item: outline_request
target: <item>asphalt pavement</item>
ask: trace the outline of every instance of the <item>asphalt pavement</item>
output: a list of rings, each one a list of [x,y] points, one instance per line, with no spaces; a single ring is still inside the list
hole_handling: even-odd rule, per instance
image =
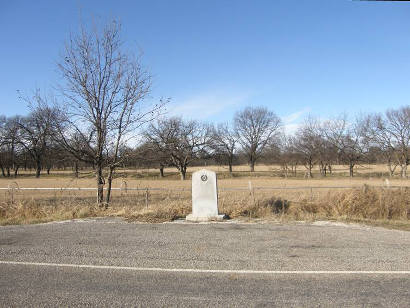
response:
[[[277,306],[296,307],[359,306],[410,307],[410,232],[352,225],[314,224],[235,223],[229,222],[205,224],[172,223],[156,224],[129,223],[120,219],[106,218],[34,225],[0,227],[0,306],[182,306]]]

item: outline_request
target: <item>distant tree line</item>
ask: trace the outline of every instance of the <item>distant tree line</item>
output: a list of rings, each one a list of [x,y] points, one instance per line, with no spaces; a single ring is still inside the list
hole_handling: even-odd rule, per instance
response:
[[[47,97],[38,90],[31,97],[23,97],[30,107],[30,112],[27,116],[0,117],[0,169],[2,177],[17,177],[20,169],[34,169],[36,177],[40,177],[43,171],[71,168],[78,178],[80,168],[92,168],[95,172],[97,188],[97,204],[106,205],[110,202],[111,184],[117,168],[149,167],[158,168],[161,178],[166,167],[176,167],[183,181],[186,177],[188,166],[208,162],[226,165],[231,174],[233,164],[247,163],[252,173],[256,163],[279,164],[286,176],[295,175],[297,166],[305,166],[307,177],[313,177],[313,171],[316,166],[323,177],[331,174],[333,164],[344,164],[348,166],[350,177],[354,176],[354,168],[357,164],[376,162],[385,163],[392,177],[398,167],[402,178],[407,177],[407,168],[410,162],[410,106],[392,109],[380,114],[369,114],[358,117],[352,121],[345,115],[325,121],[309,116],[294,134],[285,134],[283,124],[276,114],[264,107],[247,107],[236,113],[232,121],[228,123],[212,124],[176,117],[164,117],[161,113],[167,101],[162,99],[156,104],[147,104],[144,100],[151,90],[151,77],[142,65],[139,58],[123,52],[119,23],[114,21],[100,30],[87,31],[83,27],[78,34],[70,36],[58,65],[62,80],[59,98]]]
[[[236,114],[232,122],[216,125],[204,124],[194,121],[185,121],[180,117],[165,118],[149,125],[145,132],[145,143],[134,150],[144,165],[159,168],[161,177],[165,166],[175,166],[181,175],[184,180],[187,166],[198,161],[211,160],[219,164],[226,164],[230,173],[234,163],[248,163],[252,173],[256,162],[280,165],[286,176],[295,175],[297,166],[304,166],[306,170],[306,177],[313,178],[313,168],[317,167],[322,177],[332,173],[332,165],[343,164],[348,166],[350,177],[354,176],[355,166],[366,163],[385,163],[391,177],[398,167],[402,178],[407,178],[407,168],[410,162],[410,105],[396,109],[391,109],[382,114],[373,114],[363,115],[350,122],[346,114],[334,119],[322,121],[309,115],[294,134],[285,134],[281,121],[274,113],[263,107],[248,107]]]
[[[313,170],[317,167],[322,177],[332,173],[332,166],[342,164],[348,166],[350,177],[354,176],[354,166],[366,163],[385,163],[391,177],[399,169],[401,177],[406,178],[410,157],[410,106],[389,110],[381,114],[362,115],[350,123],[346,115],[330,120],[322,121],[311,116],[307,117],[294,134],[285,134],[280,120],[274,113],[263,107],[248,107],[237,113],[231,123],[209,124],[191,120],[185,120],[181,117],[171,117],[148,121],[143,129],[128,132],[128,136],[139,135],[140,143],[132,147],[126,143],[115,143],[115,138],[105,145],[100,154],[96,153],[98,145],[93,139],[93,132],[80,134],[78,129],[67,129],[67,117],[63,110],[47,105],[38,93],[33,98],[35,104],[28,116],[0,117],[0,168],[2,177],[17,177],[19,170],[35,169],[36,177],[40,177],[42,171],[49,173],[51,169],[65,170],[70,168],[77,177],[81,168],[99,169],[96,157],[101,156],[101,168],[99,172],[102,184],[106,179],[111,183],[115,167],[132,168],[157,168],[162,178],[166,167],[174,167],[185,180],[188,166],[209,163],[225,165],[231,174],[233,165],[247,163],[252,173],[257,162],[280,165],[286,176],[296,175],[296,168],[303,165],[306,170],[305,177],[313,177]],[[110,128],[108,133],[115,134],[114,128]]]

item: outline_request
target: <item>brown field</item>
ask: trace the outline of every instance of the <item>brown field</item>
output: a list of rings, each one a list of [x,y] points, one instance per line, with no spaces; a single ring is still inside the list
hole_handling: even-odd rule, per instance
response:
[[[256,177],[271,177],[286,176],[280,165],[255,165],[255,171],[253,174],[249,172],[249,167],[246,165],[233,166],[234,177],[237,176],[241,177],[245,176]],[[374,165],[369,165],[357,165],[355,168],[355,177],[389,177],[387,166],[382,164]],[[159,172],[158,169],[151,168],[149,169],[118,169],[117,174],[127,177],[148,178],[153,178],[158,177]],[[188,174],[201,169],[206,168],[217,172],[219,176],[226,177],[230,177],[227,166],[219,166],[212,165],[208,166],[194,166],[188,168]],[[348,176],[349,172],[348,167],[344,165],[333,165],[333,174],[327,177],[343,177]],[[65,169],[67,170],[52,170],[50,176],[43,172],[43,177],[66,177],[73,178],[73,170]],[[173,167],[169,167],[164,169],[166,177],[178,179],[177,169]],[[19,170],[20,177],[34,177],[34,170]],[[306,171],[306,168],[302,166],[297,166],[297,177],[303,178]],[[92,177],[92,174],[90,170],[80,171],[82,177]],[[316,167],[313,171],[314,176],[320,177],[318,169]],[[395,176],[399,176],[399,168],[396,168]],[[289,171],[288,178],[293,178]]]
[[[206,166],[218,173],[219,199],[220,212],[228,214],[232,218],[252,221],[256,219],[273,220],[334,220],[363,222],[410,230],[410,179],[388,178],[390,187],[386,185],[386,177],[373,175],[383,170],[386,166],[370,166],[358,168],[358,177],[350,178],[343,175],[348,170],[343,166],[337,166],[332,176],[324,178],[316,174],[313,179],[304,179],[303,175],[295,177],[283,177],[274,173],[280,171],[278,166],[257,166],[255,174],[247,172],[247,166],[236,166],[233,178],[227,172],[225,168],[214,166]],[[37,179],[27,174],[15,179],[0,178],[0,187],[9,188],[0,192],[0,224],[30,223],[96,216],[121,216],[133,220],[156,222],[168,221],[184,217],[191,210],[190,179],[181,181],[174,169],[166,169],[166,178],[160,179],[157,170],[120,170],[112,186],[123,190],[113,192],[112,202],[107,210],[95,206],[95,191],[42,191],[22,190],[21,188],[33,187],[64,188],[95,187],[95,182],[91,171],[83,171],[79,179],[74,179],[70,171],[54,171]],[[203,167],[193,167],[187,171],[192,172]],[[125,188],[139,188],[140,191],[129,190]],[[303,174],[303,168],[298,171]]]
[[[348,167],[341,165],[337,165],[333,167],[333,174],[323,178],[316,169],[313,179],[304,178],[305,167],[298,165],[296,177],[289,175],[286,177],[279,166],[273,165],[256,165],[254,173],[250,173],[248,165],[234,166],[232,177],[228,172],[227,166],[208,166],[192,167],[188,168],[187,181],[180,181],[179,175],[175,168],[165,168],[165,178],[159,178],[159,169],[118,170],[114,182],[113,187],[120,187],[124,179],[130,187],[160,187],[173,188],[190,187],[190,174],[195,171],[205,168],[217,172],[218,176],[218,182],[220,187],[247,187],[250,180],[254,186],[347,186],[354,186],[366,184],[371,185],[384,185],[387,178],[392,186],[410,186],[410,179],[402,179],[397,176],[390,178],[385,165],[368,165],[356,167],[356,173],[354,178],[348,177]],[[91,170],[81,171],[79,179],[73,178],[73,171],[52,170],[49,176],[44,172],[39,180],[34,177],[34,172],[22,170],[18,178],[0,178],[0,187],[8,187],[9,184],[15,182],[22,187],[94,187],[95,183],[93,174]]]

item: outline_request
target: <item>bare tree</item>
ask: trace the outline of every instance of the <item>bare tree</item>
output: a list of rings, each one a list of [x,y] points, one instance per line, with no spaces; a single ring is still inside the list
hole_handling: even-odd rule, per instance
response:
[[[185,180],[188,165],[193,161],[199,158],[200,155],[205,153],[207,147],[208,147],[211,134],[209,126],[200,123],[196,121],[183,121],[182,118],[176,117],[160,120],[155,124],[151,124],[145,133],[146,139],[161,153],[165,153],[169,158],[170,164],[176,167],[180,173],[181,177],[181,180]]]
[[[385,120],[381,114],[371,114],[366,117],[366,122],[365,136],[372,147],[372,144],[379,149],[380,155],[386,163],[387,165],[390,177],[392,177],[398,164],[397,160],[395,158],[396,154],[396,150],[393,143],[392,136],[386,129],[386,124]]]
[[[337,160],[337,148],[330,142],[326,139],[322,133],[322,127],[320,126],[319,128],[317,148],[316,147],[317,158],[320,174],[325,177],[328,172],[332,175],[332,167],[333,163]]]
[[[282,132],[272,140],[266,147],[262,158],[264,163],[271,164],[279,164],[283,176],[287,177],[291,175],[296,176],[297,166],[301,163],[300,154],[296,152],[294,145],[294,136],[286,135],[285,132]]]
[[[60,111],[58,108],[49,106],[46,98],[42,96],[38,89],[32,98],[24,98],[29,104],[31,111],[28,116],[19,118],[17,118],[18,134],[17,138],[18,142],[30,156],[35,164],[36,172],[36,178],[40,177],[43,166],[44,159],[48,150],[48,147],[51,143],[56,131],[56,125],[60,116]]]
[[[401,168],[401,174],[402,178],[407,178],[407,167],[410,163],[410,106],[406,106],[395,110],[388,110],[385,114],[384,129],[389,136],[391,140],[391,144],[395,150],[397,156],[397,160]]]
[[[2,171],[3,176],[11,177],[11,170],[14,170],[14,176],[17,176],[20,164],[19,155],[22,151],[22,147],[19,141],[19,129],[20,117],[18,116],[9,118],[3,117],[0,118],[0,167]]]
[[[7,122],[7,118],[4,116],[0,116],[0,167],[2,174],[3,177],[6,177],[5,169],[9,164],[9,159],[8,140],[7,136],[8,134],[6,126]]]
[[[358,118],[354,123],[348,123],[347,115],[343,115],[335,120],[330,120],[324,123],[323,132],[327,140],[337,151],[337,153],[341,160],[348,165],[350,178],[354,176],[354,168],[363,158],[367,150],[367,148],[364,136],[364,126],[365,122],[361,119]]]
[[[14,171],[14,177],[17,177],[20,164],[19,154],[21,153],[22,148],[18,141],[19,135],[19,116],[15,116],[7,120],[6,127],[6,139],[8,146],[10,162],[10,166]]]
[[[295,135],[293,143],[296,152],[300,154],[301,159],[307,170],[308,177],[311,178],[313,177],[312,170],[314,166],[318,161],[319,157],[319,150],[322,144],[322,137],[318,134],[320,125],[318,121],[312,117],[308,117],[305,121],[302,126],[299,127]]]
[[[66,85],[62,89],[65,100],[67,118],[60,130],[60,142],[76,159],[92,164],[95,169],[97,188],[97,201],[100,205],[104,203],[103,192],[105,181],[103,172],[104,168],[108,168],[108,184],[106,204],[110,202],[110,193],[112,180],[115,169],[123,159],[120,155],[121,148],[125,145],[133,130],[151,120],[162,107],[162,103],[147,106],[141,103],[150,91],[151,77],[143,67],[139,58],[123,51],[120,35],[120,24],[114,20],[101,30],[88,31],[83,27],[78,35],[72,35],[66,44],[63,56],[58,66]]]
[[[169,155],[161,150],[155,143],[145,142],[137,148],[134,152],[135,158],[142,162],[146,166],[154,167],[159,169],[159,174],[160,178],[164,178],[164,171],[165,167],[171,165]]]
[[[366,137],[380,149],[387,163],[390,176],[393,176],[396,166],[399,165],[401,169],[401,176],[406,179],[407,175],[407,167],[410,162],[410,106],[406,106],[395,110],[389,110],[384,113],[386,114],[377,114],[369,115],[366,119]]]
[[[266,146],[277,133],[278,133],[281,126],[281,120],[272,112],[263,107],[246,107],[243,111],[236,113],[234,121],[235,125],[235,129],[238,135],[238,140],[247,156],[251,172],[254,171],[255,164],[262,154],[262,153]]]
[[[234,161],[236,148],[238,141],[238,136],[228,124],[224,123],[212,128],[212,136],[211,147],[214,152],[214,157],[218,157],[221,158],[227,162],[229,169],[229,173],[232,174],[232,166]]]

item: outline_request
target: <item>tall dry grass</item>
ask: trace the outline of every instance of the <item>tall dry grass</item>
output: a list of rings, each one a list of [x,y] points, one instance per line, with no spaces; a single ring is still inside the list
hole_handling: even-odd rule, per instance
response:
[[[99,209],[94,206],[88,205],[82,205],[78,204],[69,206],[63,203],[57,206],[51,206],[38,202],[26,201],[22,201],[16,204],[0,205],[0,225],[17,224],[27,224],[44,222],[66,220],[78,218],[83,218],[104,215]]]
[[[354,220],[366,219],[377,220],[408,220],[410,217],[410,189],[406,188],[400,189],[389,189],[371,188],[364,185],[362,189],[352,189],[335,191],[329,190],[322,194],[314,195],[308,192],[296,194],[297,198],[292,199],[284,198],[281,194],[264,193],[254,196],[250,194],[241,198],[224,199],[223,211],[232,217],[247,217],[260,218],[273,217],[297,220],[318,219],[340,219],[342,218]],[[292,197],[292,193],[287,192],[287,197]]]
[[[368,223],[397,224],[403,229],[410,229],[410,188],[372,188],[365,185],[360,189],[309,191],[304,190],[262,191],[224,191],[219,193],[219,210],[232,218],[250,221],[256,219],[288,221],[338,220],[345,221],[360,221]],[[91,195],[42,197],[12,201],[5,201],[0,204],[0,224],[20,224],[33,223],[101,216],[114,216],[123,217],[131,221],[156,222],[172,221],[184,217],[191,212],[191,195],[189,191],[174,191],[151,191],[148,196],[142,192],[122,194],[114,194],[112,203],[108,209],[100,208],[95,205],[95,197]]]

